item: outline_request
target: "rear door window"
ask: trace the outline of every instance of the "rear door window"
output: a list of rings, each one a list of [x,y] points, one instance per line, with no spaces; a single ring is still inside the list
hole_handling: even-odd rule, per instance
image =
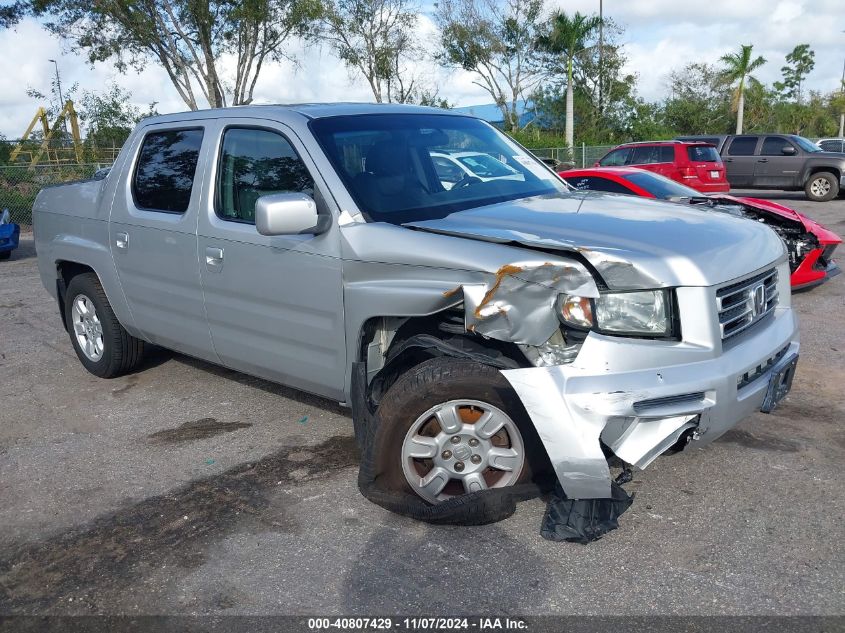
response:
[[[612,151],[599,161],[601,166],[620,166],[625,165],[627,160],[631,153],[631,148],[621,148]]]
[[[780,156],[784,155],[783,150],[786,147],[795,147],[782,137],[766,137],[763,142],[761,151],[761,155],[768,156]]]
[[[687,146],[687,153],[688,157],[691,162],[720,162],[721,160],[719,155],[715,147],[704,145]]]
[[[674,148],[670,146],[643,146],[634,148],[632,157],[629,164],[644,164],[667,163],[674,162]]]
[[[728,150],[728,154],[732,156],[753,156],[759,138],[755,136],[738,136],[733,139]]]
[[[215,209],[218,216],[225,220],[255,224],[255,203],[261,196],[278,193],[305,193],[313,196],[314,182],[306,167],[289,141],[279,133],[265,129],[247,128],[229,128],[224,133],[217,179]]]
[[[203,135],[203,129],[160,130],[147,134],[142,143],[132,183],[132,194],[137,207],[146,210],[180,214],[185,212],[189,206]]]

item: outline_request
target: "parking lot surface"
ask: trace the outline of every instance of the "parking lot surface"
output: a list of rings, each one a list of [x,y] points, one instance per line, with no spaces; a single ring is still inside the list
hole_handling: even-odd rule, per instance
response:
[[[637,496],[616,531],[587,546],[544,541],[538,534],[545,502],[523,501],[512,518],[486,527],[437,527],[396,516],[364,500],[356,488],[357,457],[349,411],[334,403],[166,351],[154,353],[141,372],[107,382],[88,374],[75,357],[53,302],[41,286],[30,234],[10,261],[0,263],[0,614],[556,614],[843,614],[845,602],[845,476],[845,275],[793,299],[801,318],[802,354],[791,395],[773,415],[756,414],[710,446],[659,459],[625,487]],[[800,193],[760,192],[751,195],[778,199],[845,235],[845,200],[811,204]]]

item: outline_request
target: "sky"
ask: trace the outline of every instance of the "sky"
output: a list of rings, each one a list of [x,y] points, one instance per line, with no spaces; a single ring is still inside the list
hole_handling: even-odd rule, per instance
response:
[[[716,62],[721,55],[738,49],[740,44],[753,44],[755,54],[763,55],[769,62],[755,74],[767,84],[780,78],[786,55],[799,43],[808,43],[815,52],[816,65],[806,84],[809,89],[828,91],[838,88],[845,60],[845,17],[842,0],[712,0],[694,2],[678,0],[603,0],[604,13],[626,29],[622,40],[628,61],[625,71],[639,75],[638,93],[648,101],[665,98],[669,72],[690,62]],[[187,109],[163,72],[151,63],[141,72],[117,73],[108,62],[91,67],[81,55],[41,28],[37,22],[27,18],[14,29],[0,31],[0,133],[11,139],[20,137],[40,104],[25,94],[29,86],[47,94],[55,68],[50,59],[58,60],[63,88],[78,82],[80,90],[101,90],[113,80],[132,94],[132,101],[144,109],[148,103],[157,102],[157,110],[163,114]],[[322,101],[372,101],[372,96],[364,79],[350,74],[328,49],[296,43],[290,49],[298,62],[271,63],[262,71],[255,92],[255,103]],[[474,84],[471,73],[447,71],[428,64],[420,69],[450,103],[460,106],[490,103],[490,97]],[[599,0],[547,0],[548,7],[587,13],[598,12]],[[434,26],[427,14],[421,14],[418,27],[425,41],[433,41]]]

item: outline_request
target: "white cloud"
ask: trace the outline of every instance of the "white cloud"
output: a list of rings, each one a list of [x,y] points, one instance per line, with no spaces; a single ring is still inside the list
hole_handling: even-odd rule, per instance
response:
[[[648,100],[664,98],[669,71],[692,61],[715,63],[719,56],[748,42],[769,61],[757,74],[762,81],[771,82],[779,78],[785,55],[797,44],[809,43],[816,53],[816,67],[807,82],[808,88],[827,91],[838,88],[845,52],[845,24],[841,19],[842,0],[710,0],[706,2],[680,2],[676,0],[604,0],[604,13],[626,28],[624,39],[629,60],[626,70],[640,75],[639,91]],[[79,82],[80,89],[101,90],[112,78],[133,94],[133,101],[142,108],[155,100],[161,113],[186,109],[164,72],[151,63],[142,73],[118,74],[108,63],[90,67],[81,55],[62,49],[62,44],[29,18],[13,29],[0,32],[0,132],[12,139],[20,136],[39,104],[24,93],[28,85],[47,93],[54,70],[49,58],[58,59],[64,86]],[[290,51],[299,61],[266,64],[255,89],[256,103],[356,100],[369,102],[373,99],[365,80],[350,73],[328,48],[295,44]],[[440,95],[456,105],[472,105],[490,102],[488,94],[474,84],[471,72],[442,70],[430,60],[420,59],[413,67],[437,87]],[[549,7],[589,13],[598,11],[598,0],[549,0]],[[429,15],[421,14],[418,29],[425,43],[433,44],[436,30]],[[224,67],[231,67],[232,61],[227,59]]]

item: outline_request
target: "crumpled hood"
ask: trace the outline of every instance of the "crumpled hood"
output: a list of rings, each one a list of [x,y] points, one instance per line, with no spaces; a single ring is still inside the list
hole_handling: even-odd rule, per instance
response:
[[[700,210],[684,205],[628,196],[591,192],[581,192],[577,194],[543,196],[502,203],[454,213],[442,219],[408,223],[406,227],[488,241],[519,244],[530,247],[579,253],[600,273],[610,288],[624,289],[669,286],[712,286],[738,277],[771,264],[785,255],[785,248],[779,237],[770,229],[754,221]]]

